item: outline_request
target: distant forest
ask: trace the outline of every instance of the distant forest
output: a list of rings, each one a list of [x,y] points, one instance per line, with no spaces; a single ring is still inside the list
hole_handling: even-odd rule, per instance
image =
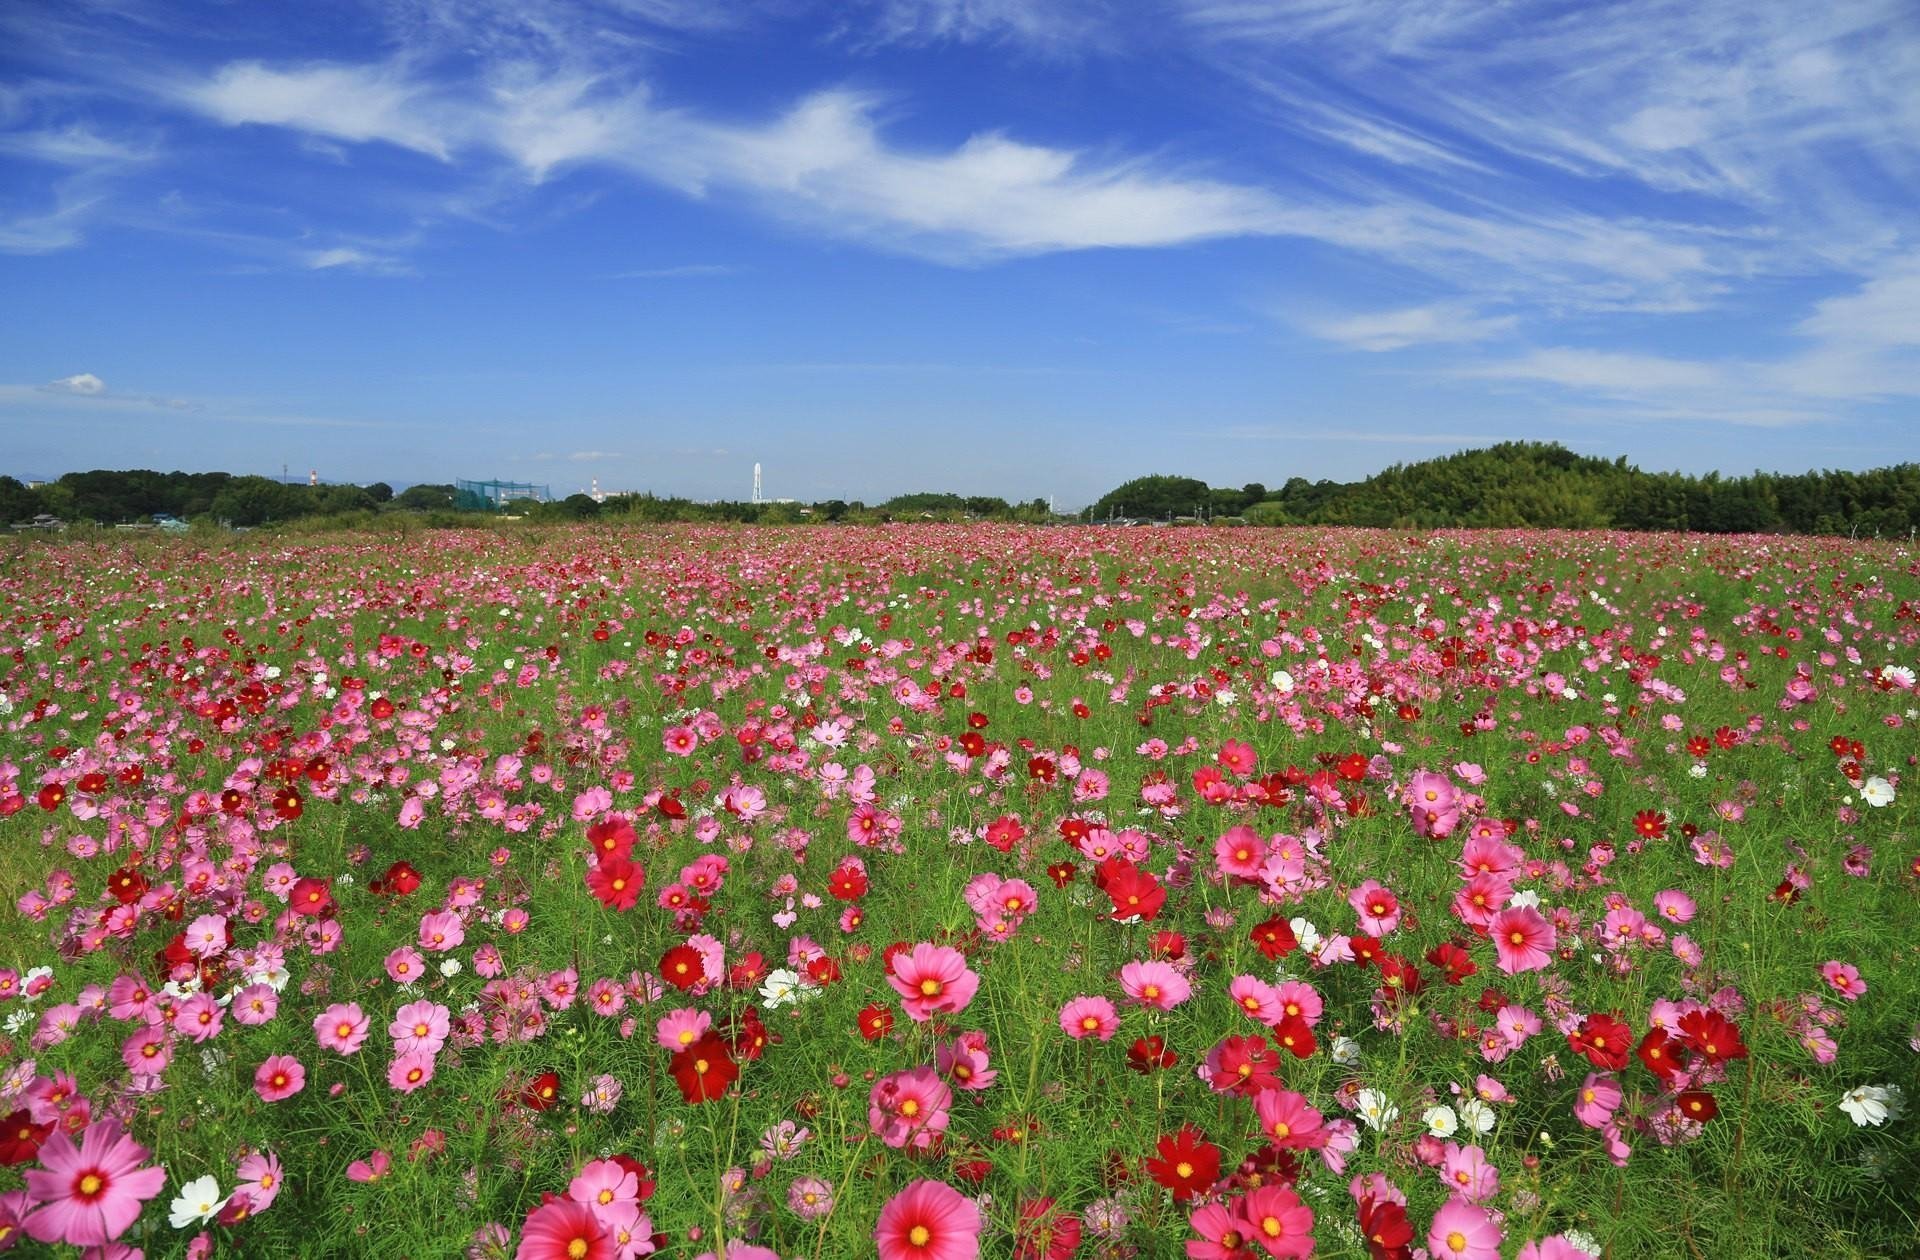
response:
[[[936,492],[903,494],[877,504],[835,499],[812,503],[697,502],[648,494],[508,503],[504,512],[534,520],[709,521],[775,523],[943,520],[1205,522],[1253,525],[1339,525],[1404,528],[1505,527],[1904,536],[1920,528],[1920,463],[1870,470],[1727,476],[1644,472],[1626,461],[1582,456],[1552,443],[1505,443],[1386,469],[1359,482],[1291,478],[1275,490],[1257,481],[1238,488],[1216,488],[1194,478],[1163,475],[1140,477],[1117,487],[1075,516],[1056,516],[1043,499],[1017,503],[1000,498]],[[0,475],[0,526],[41,516],[106,525],[141,524],[164,516],[211,527],[249,527],[301,522],[320,528],[349,527],[388,517],[420,520],[430,526],[467,524],[491,514],[461,511],[452,485],[414,485],[397,494],[387,484],[311,486],[219,473],[94,470],[33,487]]]

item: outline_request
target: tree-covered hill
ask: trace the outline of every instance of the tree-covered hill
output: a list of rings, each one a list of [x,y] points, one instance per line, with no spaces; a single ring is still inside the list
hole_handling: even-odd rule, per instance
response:
[[[1735,477],[1645,472],[1621,458],[1610,460],[1577,454],[1555,443],[1513,442],[1390,467],[1361,481],[1346,483],[1293,477],[1271,492],[1256,482],[1240,489],[1214,488],[1192,478],[1156,476],[1131,480],[1095,502],[1082,516],[1090,520],[1130,517],[1160,520],[1185,516],[1241,516],[1250,524],[1322,524],[1411,528],[1476,527],[1608,528],[1726,533],[1766,532],[1901,536],[1920,526],[1920,463],[1859,472],[1756,473]]]

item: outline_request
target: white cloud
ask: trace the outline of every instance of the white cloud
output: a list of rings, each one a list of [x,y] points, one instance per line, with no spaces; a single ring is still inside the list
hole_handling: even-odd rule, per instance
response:
[[[1655,355],[1566,348],[1539,349],[1519,358],[1456,369],[1456,376],[1531,381],[1608,395],[1634,397],[1678,391],[1713,390],[1728,383],[1728,372],[1717,364]]]
[[[340,246],[323,250],[307,251],[302,264],[309,270],[324,271],[339,269],[381,275],[413,274],[410,267],[393,257],[377,254],[354,246]]]
[[[1109,6],[1090,0],[869,0],[864,9],[870,10],[869,27],[854,42],[925,44],[945,41],[964,42],[1008,41],[1049,50],[1080,49],[1105,40]]]
[[[1469,305],[1458,303],[1437,303],[1307,323],[1308,330],[1318,336],[1360,350],[1377,352],[1395,350],[1422,344],[1478,342],[1510,331],[1518,320],[1513,316],[1481,316]]]
[[[52,381],[47,387],[49,390],[83,396],[98,396],[106,391],[106,383],[98,376],[91,373],[81,373]]]
[[[448,157],[454,140],[429,89],[409,79],[399,66],[326,63],[275,69],[253,61],[229,63],[204,81],[182,83],[175,89],[182,102],[228,125],[265,124],[289,127],[346,141],[384,141],[444,159]]]

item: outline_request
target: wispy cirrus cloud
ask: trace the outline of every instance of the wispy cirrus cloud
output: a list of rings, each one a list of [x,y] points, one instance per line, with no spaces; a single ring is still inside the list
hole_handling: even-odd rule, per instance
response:
[[[1512,315],[1481,315],[1469,304],[1445,302],[1306,322],[1304,326],[1315,335],[1353,349],[1375,352],[1391,351],[1418,345],[1469,343],[1483,341],[1510,332],[1519,321]]]

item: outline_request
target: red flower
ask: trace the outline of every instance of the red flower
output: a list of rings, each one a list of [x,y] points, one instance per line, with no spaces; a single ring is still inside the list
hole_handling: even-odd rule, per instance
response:
[[[1610,1013],[1589,1014],[1576,1031],[1568,1034],[1568,1040],[1572,1049],[1582,1055],[1597,1068],[1616,1071],[1624,1068],[1634,1043],[1630,1028]]]
[[[672,1056],[670,1070],[686,1101],[690,1103],[700,1103],[719,1098],[740,1074],[725,1041],[710,1033]]]
[[[682,944],[671,948],[661,957],[660,972],[666,982],[683,991],[689,990],[704,979],[704,968],[699,953],[691,945]]]
[[[1642,1038],[1636,1050],[1636,1054],[1644,1065],[1664,1080],[1679,1072],[1683,1065],[1677,1054],[1682,1043],[1675,1041],[1663,1028],[1655,1027]]]
[[[30,1113],[24,1109],[13,1112],[0,1122],[0,1164],[11,1166],[29,1162],[37,1158],[41,1145],[51,1133],[54,1127],[52,1123],[34,1124]]]
[[[1157,1157],[1149,1157],[1145,1162],[1148,1173],[1156,1183],[1169,1190],[1176,1202],[1184,1202],[1210,1189],[1218,1177],[1221,1165],[1221,1151],[1206,1139],[1204,1134],[1190,1125],[1183,1125],[1175,1134],[1161,1137],[1156,1144]]]
[[[873,1004],[864,1008],[860,1013],[858,1019],[858,1027],[863,1038],[870,1041],[875,1041],[887,1035],[893,1027],[894,1017],[892,1010],[885,1005]]]
[[[324,915],[332,906],[332,901],[329,881],[308,877],[296,881],[289,899],[290,908],[297,914],[319,917]]]
[[[1158,1035],[1151,1035],[1137,1039],[1127,1053],[1128,1067],[1143,1074],[1148,1074],[1157,1069],[1171,1068],[1178,1063],[1178,1055],[1165,1049],[1164,1039]]]
[[[1644,810],[1636,813],[1633,820],[1633,826],[1639,835],[1647,839],[1657,840],[1665,838],[1667,827],[1667,817],[1658,811]]]
[[[1288,1052],[1298,1059],[1309,1058],[1317,1048],[1317,1040],[1311,1028],[1302,1016],[1294,1015],[1283,1019],[1273,1030],[1272,1040],[1279,1048]]]
[[[836,869],[828,878],[828,891],[834,898],[844,901],[855,901],[867,893],[869,886],[868,877],[862,869],[846,862]]]
[[[111,895],[122,905],[129,905],[139,900],[148,890],[150,886],[149,882],[140,871],[132,867],[123,867],[109,876],[107,888]]]
[[[1250,934],[1253,942],[1267,960],[1277,960],[1298,948],[1298,940],[1287,919],[1280,916],[1274,916],[1254,927]]]
[[[1717,1012],[1709,1010],[1689,1012],[1680,1018],[1678,1026],[1687,1045],[1716,1063],[1748,1057],[1748,1048],[1744,1045],[1738,1028]]]
[[[629,858],[637,840],[636,832],[625,816],[609,815],[588,827],[587,837],[594,850],[596,858],[604,862],[609,857],[625,859]]]
[[[1079,1248],[1084,1227],[1078,1217],[1068,1213],[1056,1212],[1054,1201],[1050,1196],[1026,1201],[1015,1229],[1014,1260],[1068,1260]]]
[[[1356,932],[1350,939],[1355,964],[1361,966],[1371,965],[1377,961],[1382,952],[1381,942],[1375,938]]]
[[[1465,980],[1477,973],[1477,966],[1466,949],[1454,942],[1444,942],[1430,949],[1425,956],[1429,963],[1443,970],[1446,984],[1458,986]]]
[[[1411,1254],[1410,1245],[1414,1234],[1403,1206],[1390,1200],[1377,1200],[1369,1196],[1360,1201],[1358,1209],[1358,1224],[1372,1260],[1406,1260]]]
[[[1057,887],[1063,889],[1074,880],[1077,873],[1077,867],[1071,861],[1062,861],[1050,865],[1047,869],[1047,874]]]
[[[587,883],[596,898],[606,907],[623,912],[635,906],[644,887],[645,877],[643,868],[622,856],[608,852],[602,855],[586,876]]]
[[[740,1061],[757,1061],[762,1057],[768,1043],[779,1040],[766,1028],[755,1007],[746,1007],[741,1013],[731,1043],[731,1049]]]
[[[1098,866],[1099,882],[1113,903],[1111,918],[1119,922],[1132,919],[1153,920],[1165,903],[1166,893],[1155,878],[1125,859],[1111,858]]]
[[[303,801],[299,791],[290,785],[283,785],[275,790],[271,799],[271,805],[277,817],[288,821],[297,819],[303,814]]]
[[[372,882],[369,887],[375,892],[402,896],[409,895],[418,889],[423,881],[419,872],[403,859],[393,863],[383,875]]]
[[[543,1111],[549,1108],[557,1101],[560,1083],[557,1073],[549,1071],[541,1074],[528,1083],[520,1097],[520,1101],[531,1110]]]
[[[1690,1090],[1681,1093],[1676,1100],[1676,1104],[1681,1113],[1689,1119],[1703,1123],[1710,1121],[1718,1115],[1717,1103],[1710,1093],[1700,1090]]]

